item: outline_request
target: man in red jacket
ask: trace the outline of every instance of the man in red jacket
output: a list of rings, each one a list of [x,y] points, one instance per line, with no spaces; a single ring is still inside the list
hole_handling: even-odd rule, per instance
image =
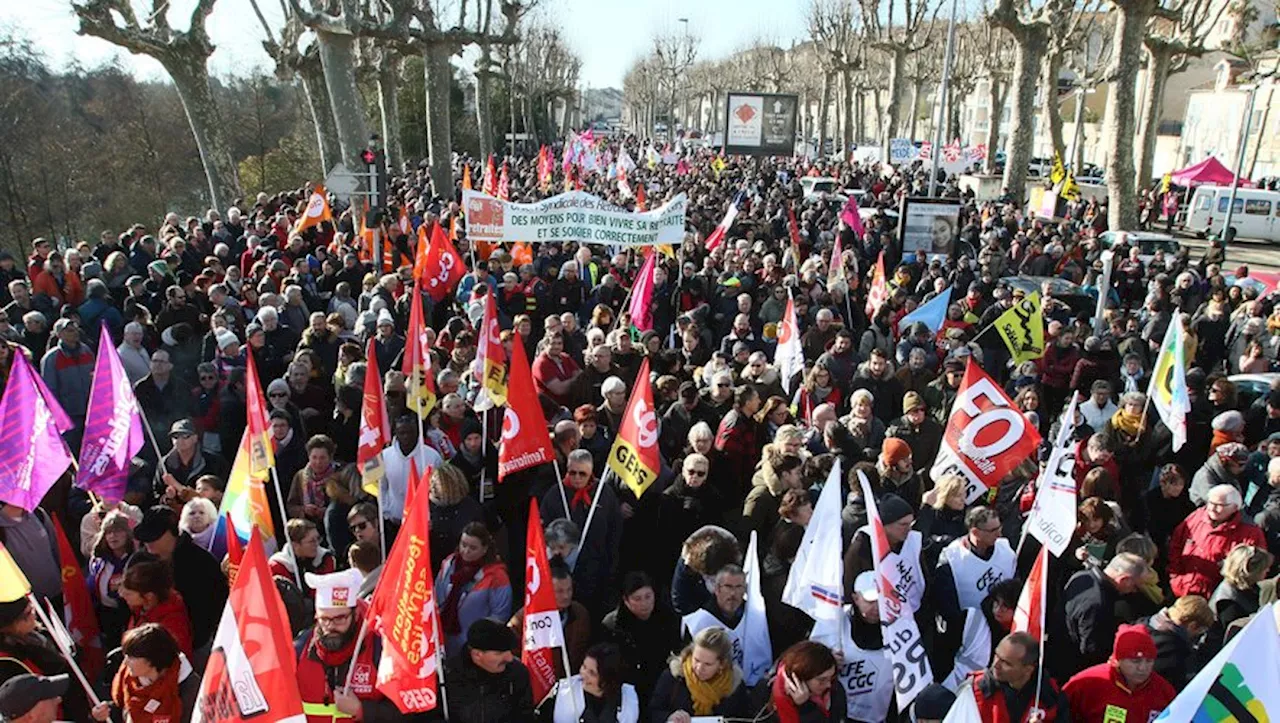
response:
[[[1209,597],[1222,580],[1220,564],[1231,550],[1240,545],[1247,544],[1265,548],[1267,544],[1264,533],[1259,527],[1242,519],[1240,512],[1242,501],[1240,491],[1230,483],[1213,486],[1208,493],[1205,506],[1195,511],[1176,527],[1170,540],[1168,569],[1171,588],[1177,597],[1193,594]]]
[[[1070,705],[1072,719],[1080,721],[1150,721],[1175,698],[1176,692],[1171,684],[1153,670],[1157,651],[1153,638],[1143,625],[1123,625],[1116,634],[1113,653],[1109,661],[1085,669],[1070,679],[1063,688]]]

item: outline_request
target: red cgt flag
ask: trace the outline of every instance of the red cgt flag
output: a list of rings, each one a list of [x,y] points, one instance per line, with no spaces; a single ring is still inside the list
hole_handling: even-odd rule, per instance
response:
[[[494,157],[492,153],[488,158],[482,181],[482,193],[491,196],[496,196],[498,192],[498,181]]]
[[[439,224],[433,224],[430,243],[423,265],[422,277],[423,285],[429,295],[437,302],[443,300],[454,286],[461,280],[465,273],[464,261]]]
[[[520,334],[516,331],[513,336],[512,351],[508,374],[506,408],[503,419],[502,434],[499,449],[499,467],[498,478],[500,482],[509,474],[552,461],[556,458],[547,431],[547,424],[535,390],[530,367]]]
[[[368,339],[367,360],[368,365],[364,384],[357,452],[357,466],[362,478],[362,487],[365,492],[375,497],[379,495],[380,481],[383,474],[381,452],[391,441],[391,430],[383,398],[380,373],[375,352],[375,338]],[[413,297],[411,304],[419,301]]]
[[[419,713],[435,709],[438,696],[438,617],[430,565],[429,503],[417,494],[407,507],[403,526],[397,535],[370,603],[370,614],[383,643],[377,674],[376,688],[393,701],[402,714]],[[409,483],[416,487],[416,466]]]
[[[504,201],[509,200],[510,190],[510,183],[508,165],[506,161],[503,162],[497,186],[497,197]]]
[[[285,608],[273,581],[259,532],[255,526],[223,612],[196,702],[192,723],[240,723],[246,721],[272,720],[282,723],[306,723],[297,681],[296,660]]]
[[[531,500],[526,549],[526,578],[523,624],[523,641],[521,659],[529,671],[533,700],[541,702],[555,685],[558,677],[555,659],[555,648],[564,646],[564,634],[553,592],[543,532],[537,500]]]
[[[105,666],[105,654],[100,636],[100,629],[91,595],[85,579],[79,567],[75,553],[57,516],[50,515],[57,538],[64,598],[64,615],[71,638],[78,648],[78,661],[89,680],[94,680]]]

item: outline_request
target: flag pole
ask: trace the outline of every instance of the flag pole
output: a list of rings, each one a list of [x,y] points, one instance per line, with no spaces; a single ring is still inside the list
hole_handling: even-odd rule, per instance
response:
[[[299,565],[287,533],[287,523],[289,519],[285,505],[277,468],[273,465],[269,468],[272,480],[276,491],[277,501],[282,516],[283,536],[283,541],[289,557],[293,562],[295,583],[297,584],[299,591],[303,590],[301,573]]]
[[[575,550],[575,554],[579,553],[584,546],[588,531],[598,506],[599,497],[605,484],[605,477],[609,474],[609,470],[606,470],[605,474],[598,480],[597,485],[588,514],[584,523],[577,549]],[[566,518],[571,518],[571,514],[569,509],[566,505]]]
[[[558,465],[558,459],[553,459],[553,465],[555,470],[557,481],[557,487],[559,490],[561,499],[566,513],[567,518],[569,514],[569,505],[567,497],[564,491],[563,478]]]
[[[487,454],[487,448],[488,440],[487,436],[488,412],[488,408],[481,410],[482,444],[481,470],[478,494],[479,500],[482,504],[486,501],[485,492],[485,461]]]
[[[385,525],[383,511],[382,493],[375,497],[377,505],[378,521],[378,529],[380,545],[380,558],[384,564],[386,560],[386,544]]]
[[[368,630],[370,623],[370,615],[366,614],[358,632],[354,645],[343,687],[343,692],[349,692],[352,682],[358,658],[361,651],[363,640]],[[331,723],[336,723],[338,715],[336,711],[331,718]],[[354,614],[355,608],[352,609]]]
[[[49,632],[63,658],[67,661],[76,677],[92,703],[95,707],[102,702],[92,688],[79,665],[69,650],[65,648],[60,636],[54,633],[54,627],[49,616],[31,592],[26,597],[34,609],[41,622]]]

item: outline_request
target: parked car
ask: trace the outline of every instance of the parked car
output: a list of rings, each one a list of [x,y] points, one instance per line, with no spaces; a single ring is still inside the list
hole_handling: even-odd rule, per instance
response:
[[[1268,372],[1270,373],[1246,374],[1229,375],[1228,380],[1235,385],[1237,391],[1238,405],[1242,408],[1246,408],[1259,398],[1268,394],[1274,381],[1280,377],[1280,373]]]
[[[1106,231],[1098,237],[1103,248],[1110,248],[1122,244],[1138,248],[1140,259],[1144,265],[1149,263],[1157,251],[1162,251],[1167,259],[1176,254],[1181,250],[1181,245],[1177,239],[1170,235],[1156,232]]]
[[[1020,289],[1029,295],[1034,292],[1041,292],[1047,283],[1052,297],[1064,303],[1071,309],[1073,316],[1077,316],[1083,313],[1092,315],[1096,307],[1096,299],[1081,286],[1061,278],[1053,277],[1021,276],[1008,276],[1001,279],[1001,283],[1015,289]]]

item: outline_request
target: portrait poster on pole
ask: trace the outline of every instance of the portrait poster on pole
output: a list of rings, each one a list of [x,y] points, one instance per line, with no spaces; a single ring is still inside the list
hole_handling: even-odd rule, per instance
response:
[[[795,153],[798,100],[798,96],[786,94],[770,94],[729,92],[727,96],[727,106],[724,146],[725,154],[777,156],[791,156]]]
[[[959,199],[949,199],[908,197],[904,200],[900,218],[900,234],[903,258],[922,250],[929,255],[948,255],[953,254],[959,231],[959,217],[962,205]]]

